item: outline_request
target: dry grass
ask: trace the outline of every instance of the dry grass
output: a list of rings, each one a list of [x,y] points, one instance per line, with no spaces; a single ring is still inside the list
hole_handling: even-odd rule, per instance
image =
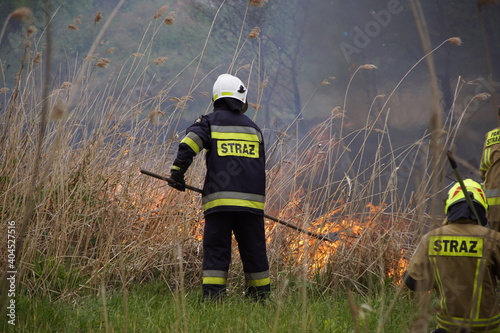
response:
[[[185,288],[195,288],[200,284],[202,217],[200,199],[193,193],[179,193],[161,182],[140,174],[140,167],[163,174],[168,171],[179,139],[177,125],[191,96],[191,90],[182,98],[170,96],[173,83],[144,95],[152,79],[146,70],[151,64],[162,65],[167,57],[150,59],[152,40],[117,69],[105,83],[99,83],[97,72],[111,69],[107,58],[94,59],[92,55],[74,64],[73,76],[57,78],[59,89],[52,90],[48,97],[53,113],[41,145],[40,172],[43,186],[32,191],[29,181],[32,162],[36,157],[42,78],[34,60],[21,67],[17,86],[1,88],[0,95],[5,101],[6,111],[0,115],[0,123],[8,125],[0,136],[0,215],[1,221],[22,220],[28,197],[35,197],[36,209],[27,233],[25,245],[19,259],[19,279],[29,294],[47,294],[55,298],[68,298],[89,290],[96,293],[105,286],[127,286],[152,280],[164,281],[173,291]],[[336,107],[329,118],[314,127],[303,137],[299,137],[292,123],[286,130],[264,129],[271,134],[268,146],[268,183],[267,212],[312,231],[339,237],[336,243],[323,242],[267,220],[268,248],[273,281],[283,291],[287,280],[280,277],[291,275],[315,284],[322,290],[348,288],[362,293],[384,287],[387,280],[398,281],[419,234],[430,224],[429,203],[438,193],[430,193],[432,175],[443,171],[431,169],[429,136],[425,135],[415,143],[401,148],[391,141],[391,129],[387,127],[388,110],[369,110],[365,127],[358,129],[347,129],[346,122],[349,106],[345,101],[343,107]],[[199,187],[202,182],[203,159],[199,156],[188,173],[187,182]],[[445,124],[445,144],[450,147],[460,123],[451,118]],[[235,250],[230,283],[243,281],[241,266]],[[166,7],[154,14],[153,19],[163,17]],[[42,50],[30,45],[32,54],[41,54]],[[1,256],[0,267],[5,270],[6,256]],[[6,237],[1,237],[0,248],[6,248]],[[175,22],[172,11],[167,18],[169,24]],[[266,1],[250,1],[253,6],[262,5]],[[374,65],[363,65],[359,69],[375,69]],[[268,79],[263,79],[259,87],[264,90]],[[1,233],[5,236],[6,224],[2,223]],[[96,66],[87,66],[91,58]],[[250,33],[258,37],[258,29]]]
[[[175,13],[176,12],[173,11],[169,12],[168,16],[165,18],[163,22],[167,25],[173,25],[175,21]]]
[[[254,6],[259,7],[263,6],[267,1],[268,0],[250,0],[249,4],[251,5],[249,6]]]

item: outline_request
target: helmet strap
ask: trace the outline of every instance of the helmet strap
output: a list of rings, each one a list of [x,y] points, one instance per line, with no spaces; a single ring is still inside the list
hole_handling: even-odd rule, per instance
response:
[[[245,103],[244,103],[240,112],[242,114],[244,114],[248,109],[248,103],[246,100]]]

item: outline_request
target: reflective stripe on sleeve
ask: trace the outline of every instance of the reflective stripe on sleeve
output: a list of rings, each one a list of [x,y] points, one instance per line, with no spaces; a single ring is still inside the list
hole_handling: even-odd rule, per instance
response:
[[[203,146],[203,142],[199,136],[192,132],[189,132],[181,141],[181,143],[185,143],[186,144],[197,154],[202,150]]]
[[[485,193],[487,200],[488,205],[500,205],[500,189],[489,189],[484,191],[486,192]]]
[[[500,205],[500,198],[498,197],[496,198],[487,198],[487,202],[489,206],[491,206]]]

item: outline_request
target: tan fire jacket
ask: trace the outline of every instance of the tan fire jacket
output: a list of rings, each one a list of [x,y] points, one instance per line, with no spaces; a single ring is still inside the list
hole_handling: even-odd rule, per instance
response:
[[[487,217],[493,229],[500,231],[500,127],[487,133],[481,160],[480,169],[480,175],[484,182],[486,198],[489,206],[489,209]]]
[[[496,294],[497,279],[500,279],[500,233],[490,229],[477,225],[472,220],[459,220],[441,227],[430,232],[423,237],[409,263],[407,272],[415,281],[415,291],[426,291],[435,288],[439,296],[440,306],[437,315],[438,326],[447,330],[452,331],[458,328],[468,328],[473,332],[500,332],[500,317],[499,300]]]

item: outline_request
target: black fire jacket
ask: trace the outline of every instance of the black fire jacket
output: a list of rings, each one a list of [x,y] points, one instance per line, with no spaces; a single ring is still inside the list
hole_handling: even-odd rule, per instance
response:
[[[226,211],[245,211],[257,214],[263,215],[265,198],[265,151],[262,133],[258,126],[247,116],[236,111],[231,111],[223,102],[214,108],[214,112],[200,117],[190,126],[186,130],[186,134],[179,145],[176,163],[182,168],[187,169],[192,162],[195,155],[199,153],[202,149],[206,149],[206,162],[207,172],[204,183],[202,201],[205,215],[215,212]]]

